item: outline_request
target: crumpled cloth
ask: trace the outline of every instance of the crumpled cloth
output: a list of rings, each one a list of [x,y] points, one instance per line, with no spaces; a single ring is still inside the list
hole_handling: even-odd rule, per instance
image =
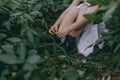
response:
[[[89,23],[85,26],[85,27],[83,32],[81,36],[77,37],[76,41],[77,39],[77,45],[78,53],[81,54],[86,57],[92,53],[93,51],[93,50],[96,40],[100,38],[101,37],[102,37],[101,33],[103,32],[107,32],[109,31],[105,28],[105,24],[106,23],[102,22],[98,24],[93,24],[93,22]],[[102,43],[101,45],[98,46],[101,47],[102,47]]]

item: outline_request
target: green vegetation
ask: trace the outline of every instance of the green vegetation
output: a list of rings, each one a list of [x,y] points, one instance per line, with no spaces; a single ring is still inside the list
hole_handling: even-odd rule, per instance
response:
[[[84,16],[90,20],[95,20],[95,24],[103,20],[106,24],[107,29],[110,31],[106,33],[102,33],[103,37],[98,40],[97,39],[96,45],[95,45],[93,54],[87,57],[83,57],[82,55],[76,55],[74,50],[68,51],[66,51],[66,47],[62,47],[59,40],[54,36],[49,35],[48,32],[49,27],[53,24],[62,11],[70,4],[71,0],[1,0],[0,3],[0,80],[96,80],[99,78],[103,78],[105,77],[112,78],[112,80],[115,80],[115,78],[120,77],[120,38],[120,0],[90,0],[91,5],[100,4],[100,9],[94,14],[86,15]],[[98,49],[98,44],[102,43],[104,41],[104,45],[102,49]],[[71,37],[70,39],[69,46],[71,41],[75,42],[73,41]]]

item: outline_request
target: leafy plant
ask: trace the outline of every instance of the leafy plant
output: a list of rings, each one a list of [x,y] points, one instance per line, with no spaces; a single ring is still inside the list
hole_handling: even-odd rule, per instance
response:
[[[114,75],[119,75],[120,71],[119,67],[120,57],[119,53],[120,49],[120,44],[119,39],[120,31],[119,33],[120,27],[119,28],[120,24],[119,25],[120,19],[119,11],[120,5],[119,7],[120,1],[118,0],[89,0],[92,5],[98,4],[100,5],[100,9],[94,14],[88,15],[86,15],[87,18],[91,20],[96,20],[97,23],[103,20],[106,22],[106,26],[109,31],[108,33],[102,33],[103,37],[99,39],[96,43],[95,50],[93,54],[86,58],[80,55],[79,56],[74,54],[70,52],[66,52],[66,50],[60,44],[59,40],[54,36],[49,35],[48,32],[49,27],[51,26],[63,10],[69,5],[72,0],[43,0],[45,1],[39,0],[1,0],[0,3],[0,80],[95,80],[104,76],[108,77],[110,76],[114,77]],[[97,45],[101,43],[104,42],[103,48],[99,49]],[[71,39],[70,37],[70,41],[75,41]]]

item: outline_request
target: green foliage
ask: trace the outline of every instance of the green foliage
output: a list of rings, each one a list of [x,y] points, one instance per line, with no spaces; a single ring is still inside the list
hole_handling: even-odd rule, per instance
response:
[[[69,2],[68,0],[61,1],[47,0],[42,1],[40,0],[1,0],[0,5],[0,51],[0,66],[2,66],[0,69],[1,76],[0,78],[3,80],[18,80],[20,76],[21,77],[20,80],[22,79],[27,80],[41,80],[45,80],[45,76],[47,80],[48,80],[50,69],[49,64],[48,62],[52,55],[57,54],[58,54],[58,49],[61,54],[62,54],[66,53],[62,47],[60,46],[58,46],[57,42],[53,39],[54,38],[47,33],[49,26],[48,28],[48,23],[55,21],[55,17],[59,16],[58,15],[51,17],[53,14],[57,13],[61,11],[66,7],[68,6]],[[8,74],[1,74],[4,73],[7,68]],[[43,76],[39,76],[40,73]],[[37,76],[32,76],[32,75],[36,75]],[[45,66],[45,69],[41,69],[44,68]],[[50,20],[54,19],[53,20],[53,21]],[[51,79],[53,79],[52,76]],[[51,52],[46,52],[49,51]]]
[[[93,54],[86,58],[80,55],[79,56],[71,53],[71,54],[66,53],[65,49],[64,48],[60,46],[59,40],[55,37],[48,34],[48,30],[49,28],[54,22],[60,14],[69,4],[72,0],[43,0],[45,1],[39,0],[1,0],[0,3],[0,80],[96,80],[99,76],[97,75],[106,76],[116,74],[116,72],[120,72],[119,66],[120,60],[120,54],[119,56],[120,48],[120,17],[119,12],[120,12],[119,8],[120,0],[90,0],[91,5],[99,4],[100,6],[99,10],[94,14],[85,15],[85,17],[92,21],[94,20],[97,24],[98,23],[102,21],[105,21],[107,29],[109,29],[109,32],[101,34],[104,36],[97,41],[94,49],[95,49]],[[102,43],[103,41],[104,43],[102,50],[98,48],[98,44]]]

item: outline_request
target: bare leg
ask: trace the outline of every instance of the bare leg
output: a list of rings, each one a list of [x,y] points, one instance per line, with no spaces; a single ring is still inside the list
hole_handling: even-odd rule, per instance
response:
[[[86,11],[87,10],[83,10],[79,8],[77,8],[76,6],[74,7],[68,12],[66,16],[63,20],[60,26],[58,31],[60,31],[66,28],[67,26],[68,28],[70,24],[71,26],[71,24],[79,22],[80,17],[83,16],[83,12],[85,15]],[[69,35],[73,37],[75,37],[79,36],[82,31],[83,31],[84,27],[80,28],[70,32]],[[84,24],[83,26],[85,26]]]
[[[98,5],[96,6],[90,7],[90,11],[87,13],[87,9],[80,9],[79,12],[76,22],[77,23],[79,23],[81,18],[84,17],[82,16],[89,13],[90,15],[90,13],[94,13],[98,7]],[[70,31],[70,35],[73,37],[76,37],[80,35],[83,31],[84,30],[84,26],[86,26],[86,23],[84,23],[82,27],[81,25],[81,28],[79,28],[75,30],[74,29],[71,33]]]
[[[68,11],[69,13],[72,7],[73,9],[73,7],[78,5],[81,1],[82,0],[73,0],[73,1],[67,9],[65,9],[56,21],[53,26],[51,26],[50,30],[49,28],[49,33],[53,35],[56,34],[56,33],[58,30],[61,23],[64,19],[65,17],[68,13]]]
[[[61,23],[58,31],[61,30],[62,30],[67,27],[73,23],[75,22],[73,21],[75,21],[77,17],[79,12],[79,8],[77,8],[76,6],[74,7],[69,11],[68,12]]]
[[[67,15],[61,24],[59,29],[57,33],[57,36],[60,38],[64,38],[69,32],[71,36],[75,37],[79,35],[81,35],[79,34],[83,31],[83,27],[88,21],[83,15],[87,14],[87,11],[88,7],[89,6],[85,5],[83,6],[79,9],[80,8],[75,7],[75,9],[73,9],[75,13],[72,12],[72,11],[68,14],[70,15]],[[90,12],[91,13],[95,12],[98,7],[98,6],[94,7],[93,6],[93,10],[92,8]]]
[[[86,26],[86,20],[84,24],[83,22],[81,27],[80,25],[80,28],[74,30],[69,33],[72,37],[76,37],[80,35],[83,31],[84,29],[85,24]],[[82,6],[81,9],[80,8],[78,16],[75,22],[73,23],[77,24],[81,24],[80,21],[81,18],[82,20],[83,16],[83,15],[87,14],[87,8],[86,9],[82,9]],[[86,5],[84,6],[87,7]]]

